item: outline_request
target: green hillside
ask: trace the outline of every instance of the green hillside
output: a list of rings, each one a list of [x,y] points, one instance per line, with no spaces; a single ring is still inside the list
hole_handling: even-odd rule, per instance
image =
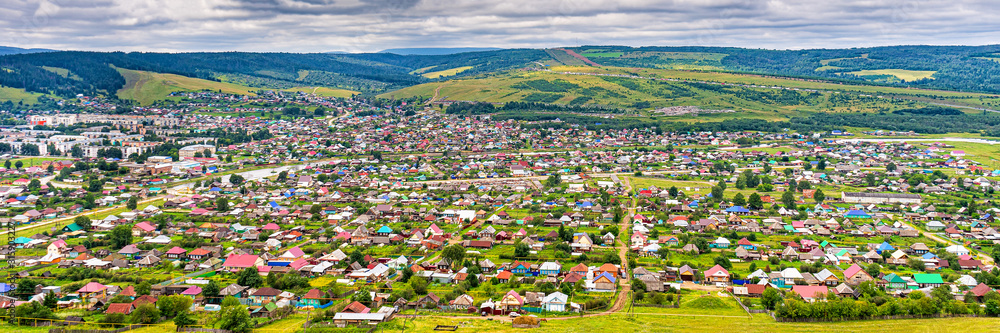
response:
[[[38,102],[38,98],[44,95],[39,93],[34,93],[28,92],[22,89],[7,87],[0,86],[0,102],[5,102],[10,101],[14,103],[35,104]]]
[[[573,106],[586,105],[628,109],[646,112],[659,108],[673,106],[698,106],[704,109],[733,110],[738,112],[696,116],[698,120],[740,117],[758,118],[775,120],[815,112],[834,113],[885,112],[914,107],[932,100],[953,105],[981,107],[1000,102],[996,96],[979,94],[869,86],[848,85],[811,81],[710,72],[649,69],[637,69],[558,66],[548,71],[511,71],[486,77],[461,79],[419,85],[380,95],[384,97],[406,98],[415,96],[440,100],[504,103],[521,101],[560,104]]]
[[[252,91],[256,89],[229,83],[211,81],[172,74],[166,74],[132,70],[117,68],[126,80],[126,86],[117,91],[117,96],[122,99],[134,100],[145,106],[155,101],[168,99],[171,92],[211,90],[234,94],[254,95]]]

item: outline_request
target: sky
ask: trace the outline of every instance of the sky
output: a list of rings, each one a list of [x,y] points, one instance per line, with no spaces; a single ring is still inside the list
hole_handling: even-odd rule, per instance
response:
[[[994,1],[976,0],[796,0],[500,0],[496,1],[442,0],[1,0],[0,5],[0,45],[27,48],[46,48],[66,50],[174,52],[205,51],[309,52],[373,52],[390,48],[427,47],[475,47],[538,48],[585,45],[728,46],[777,49],[836,48],[921,44],[944,45],[979,45],[1000,43],[1000,14]]]

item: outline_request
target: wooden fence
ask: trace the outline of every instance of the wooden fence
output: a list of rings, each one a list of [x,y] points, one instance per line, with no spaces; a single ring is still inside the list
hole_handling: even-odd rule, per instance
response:
[[[196,332],[219,333],[233,333],[229,330],[220,329],[216,329],[196,327],[177,327],[177,332]]]
[[[143,327],[145,325],[128,325],[121,328],[113,330],[89,329],[75,329],[57,328],[49,329],[48,332],[51,333],[118,333],[123,332],[137,328]]]
[[[650,304],[638,303],[634,303],[633,306],[638,307],[643,307],[662,308],[679,308],[679,304]]]

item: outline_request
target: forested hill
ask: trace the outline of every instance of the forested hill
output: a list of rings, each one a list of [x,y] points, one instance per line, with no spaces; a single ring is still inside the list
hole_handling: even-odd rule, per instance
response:
[[[1000,45],[980,46],[897,46],[843,49],[779,50],[752,49],[721,47],[655,47],[585,46],[571,49],[602,65],[612,66],[734,71],[787,76],[820,78],[965,91],[1000,93]]]
[[[173,74],[212,80],[223,80],[255,87],[282,88],[307,85],[336,87],[367,92],[382,92],[433,80],[422,76],[423,72],[453,70],[454,75],[471,75],[518,67],[546,57],[543,50],[507,50],[430,56],[414,55],[407,56],[387,53],[363,54],[316,54],[227,52],[223,53],[165,53],[79,52],[75,51],[9,55],[0,57],[0,86],[22,88],[28,91],[70,96],[77,94],[113,93],[124,86],[125,80],[114,67]]]
[[[230,82],[252,87],[284,89],[301,86],[326,86],[370,93],[380,93],[431,81],[488,73],[527,66],[554,65],[570,62],[585,63],[561,50],[507,49],[501,50],[433,55],[402,55],[390,53],[350,54],[318,53],[313,54],[228,52],[224,53],[157,53],[85,52],[67,51],[0,55],[0,85],[68,97],[79,93],[90,94],[104,93],[111,95],[127,83],[116,68],[175,74],[204,79]],[[1000,93],[1000,45],[983,46],[902,46],[844,49],[772,50],[719,47],[656,47],[586,46],[567,49],[602,66],[665,68],[693,70],[743,72],[796,77],[977,92]]]

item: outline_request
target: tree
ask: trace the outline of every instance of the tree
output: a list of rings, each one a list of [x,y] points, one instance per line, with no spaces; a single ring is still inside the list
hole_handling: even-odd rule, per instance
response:
[[[747,201],[747,204],[749,208],[754,209],[759,209],[763,208],[764,204],[760,195],[755,192],[750,195]]]
[[[152,303],[146,303],[136,308],[132,314],[132,322],[136,323],[147,324],[153,324],[159,321],[160,315],[160,310]]]
[[[23,162],[19,160],[20,161],[16,161],[15,164],[14,164],[17,169],[21,169],[23,166]]]
[[[6,160],[4,163],[4,165],[5,169],[9,169],[11,168],[11,164],[10,160]]]
[[[324,107],[320,106],[321,107],[317,107],[314,111],[314,115],[317,117],[321,117],[325,116],[326,112],[326,110]]]
[[[827,164],[825,159],[822,159],[818,161],[817,166],[816,168],[819,170],[825,170],[827,165]]]
[[[715,264],[716,264],[728,270],[732,268],[732,263],[726,258],[722,256],[715,256],[713,260]]]
[[[351,297],[351,301],[355,301],[367,305],[372,305],[371,289],[367,286],[363,286],[355,292]]]
[[[222,309],[217,316],[217,325],[220,329],[232,331],[234,333],[249,333],[254,327],[254,321],[252,321],[246,307],[241,305],[234,306],[229,306]]]
[[[114,228],[111,232],[109,239],[110,247],[115,250],[118,250],[132,243],[132,233],[131,228],[127,225],[119,225]]]
[[[745,206],[746,204],[746,200],[743,194],[742,193],[738,193],[734,196],[733,200],[733,204],[736,206]]]
[[[529,255],[530,251],[530,247],[526,244],[519,242],[515,245],[515,248],[514,255],[516,259],[525,258]]]
[[[229,181],[231,184],[236,185],[240,185],[244,183],[246,179],[242,176],[238,174],[234,174],[230,176]]]
[[[214,280],[210,280],[210,281],[203,289],[203,294],[209,303],[213,303],[218,300],[219,294],[221,289],[218,283]]]
[[[817,189],[813,195],[813,199],[817,202],[821,202],[825,201],[825,193],[821,190],[823,189]]]
[[[142,295],[149,295],[151,292],[151,283],[148,281],[144,281],[140,283],[139,283],[135,290],[136,294],[141,296]]]
[[[263,279],[260,276],[255,267],[249,267],[242,270],[238,275],[237,280],[237,284],[250,288],[260,288],[264,283]]]
[[[46,293],[43,299],[43,305],[48,308],[53,309],[57,307],[58,298],[54,293],[48,292],[50,293]]]
[[[241,305],[240,301],[236,298],[235,297],[230,295],[231,296],[226,296],[222,301],[220,305],[220,307],[236,306]]]
[[[409,279],[409,283],[414,292],[419,295],[427,295],[427,287],[428,283],[426,279],[419,277]]]
[[[724,189],[720,186],[713,186],[711,189],[711,195],[714,201],[722,201],[724,197]]]
[[[169,296],[163,296],[158,299],[156,303],[161,315],[168,318],[172,318],[180,313],[189,309],[193,301],[191,298],[180,295],[173,295]]]
[[[31,190],[35,190],[40,189],[41,185],[41,183],[39,179],[32,179],[27,186],[28,189]]]
[[[216,201],[216,207],[218,211],[228,211],[229,209],[229,200],[225,197],[219,197]]]
[[[891,162],[889,162],[886,166],[886,171],[889,172],[893,172],[897,170],[897,167],[895,163]]]
[[[561,178],[557,175],[553,174],[548,177],[545,181],[545,187],[550,188],[558,187],[561,183]]]
[[[175,326],[180,327],[190,326],[195,324],[196,320],[191,317],[189,311],[186,310],[181,312],[173,319]]]
[[[679,191],[677,187],[675,186],[671,186],[668,190],[668,194],[672,197],[676,197],[679,195]]]
[[[71,156],[75,158],[82,158],[84,153],[82,148],[78,145],[74,145],[71,149]]]
[[[138,197],[134,196],[133,196],[129,198],[127,202],[126,207],[128,210],[135,210],[137,209],[138,201]]]
[[[442,253],[442,257],[447,258],[452,265],[460,261],[465,258],[466,252],[465,248],[458,244],[454,244],[448,246],[443,249]]]
[[[778,304],[782,301],[782,297],[776,288],[766,288],[762,295],[761,303],[766,309],[770,310],[774,310]]]
[[[786,208],[786,209],[795,210],[797,209],[793,192],[789,190],[789,191],[784,192],[782,196],[782,202]]]
[[[280,182],[284,182],[287,180],[288,172],[286,171],[281,171],[278,175],[276,181]]]
[[[79,216],[74,219],[74,223],[79,226],[83,230],[88,230],[92,227],[92,222],[90,218],[86,216]]]
[[[710,247],[708,243],[704,238],[698,237],[694,240],[694,242],[695,246],[699,249],[699,253],[705,253],[709,251],[710,251]]]

